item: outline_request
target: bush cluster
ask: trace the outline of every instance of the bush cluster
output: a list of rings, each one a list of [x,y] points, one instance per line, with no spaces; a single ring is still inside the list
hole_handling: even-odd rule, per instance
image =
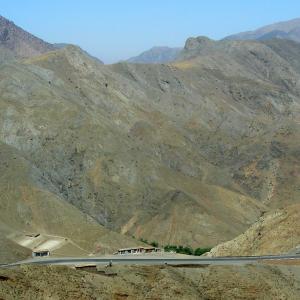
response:
[[[158,242],[154,241],[150,242],[146,239],[140,238],[140,241],[146,244],[150,245],[154,247],[158,247],[159,246]]]
[[[200,256],[204,254],[205,253],[209,252],[212,248],[211,247],[207,247],[205,248],[196,248],[194,252],[195,257],[196,256]]]
[[[182,254],[191,255],[200,256],[207,252],[208,252],[212,249],[210,247],[206,247],[202,248],[201,247],[194,249],[190,247],[186,246],[178,245],[180,246],[174,245],[165,245],[167,246],[163,246],[165,252],[173,252]],[[154,247],[159,247],[159,243],[155,241],[149,242],[148,241],[148,240],[141,238],[140,241],[147,244],[151,245]]]
[[[203,255],[205,253],[210,251],[212,249],[208,247],[202,248],[198,248],[194,249],[190,247],[186,247],[173,245],[167,245],[163,247],[166,252],[173,252],[182,254],[199,256]]]

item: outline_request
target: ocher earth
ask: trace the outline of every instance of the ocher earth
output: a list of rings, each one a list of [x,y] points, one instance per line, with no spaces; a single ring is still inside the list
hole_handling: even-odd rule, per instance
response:
[[[299,299],[300,293],[300,276],[298,268],[287,266],[250,266],[214,266],[198,268],[149,267],[135,266],[114,266],[97,273],[91,273],[73,270],[65,267],[24,267],[13,270],[0,270],[0,299],[16,299],[273,299]]]
[[[101,243],[101,233],[87,239],[90,224],[119,232],[116,247],[123,244],[122,234],[157,241],[162,244],[170,243],[196,246],[213,246],[233,238],[243,232],[266,211],[298,202],[299,196],[299,67],[292,62],[299,59],[300,45],[290,42],[277,40],[271,43],[223,41],[215,42],[202,37],[188,40],[180,61],[167,65],[137,65],[125,63],[105,66],[88,57],[78,48],[71,46],[22,61],[3,63],[0,68],[1,88],[0,134],[3,175],[1,179],[1,220],[11,230],[31,230],[48,232],[82,240],[93,250],[97,239]],[[60,224],[56,211],[60,212],[64,219]]]
[[[244,233],[232,240],[219,245],[212,249],[208,256],[225,256],[248,255],[261,255],[280,254],[287,253],[292,250],[294,252],[300,254],[300,247],[296,247],[300,245],[300,205],[298,204],[270,212],[262,217],[255,223]]]
[[[105,66],[74,45],[59,49],[34,37],[1,17],[0,26],[0,264],[23,259],[30,255],[30,250],[15,243],[17,237],[40,233],[44,236],[57,236],[69,242],[59,252],[70,257],[80,251],[93,254],[112,253],[118,248],[136,245],[140,238],[167,244],[201,247],[216,246],[209,255],[244,255],[282,253],[298,250],[299,241],[300,151],[300,45],[294,42],[281,40],[255,41],[215,41],[202,37],[188,39],[177,60],[171,63],[154,65],[122,63]],[[63,267],[25,267],[0,270],[0,299],[261,299],[299,299],[299,268],[287,265],[215,266],[196,268],[114,266],[97,273],[88,273]]]
[[[0,161],[0,232],[6,239],[25,232],[38,232],[66,237],[89,253],[113,252],[120,247],[140,243],[134,238],[168,244],[202,247],[214,246],[231,239],[244,232],[266,212],[299,202],[300,72],[300,45],[291,41],[275,40],[263,42],[249,41],[213,41],[205,37],[189,38],[176,63],[154,65],[121,63],[112,65],[103,65],[75,46],[69,46],[53,51],[43,48],[41,55],[30,54],[27,59],[21,59],[2,41],[0,49]],[[21,35],[32,46],[38,41]]]

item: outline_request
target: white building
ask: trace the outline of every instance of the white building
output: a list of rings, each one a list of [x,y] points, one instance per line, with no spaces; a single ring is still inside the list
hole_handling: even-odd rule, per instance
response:
[[[32,257],[45,257],[50,256],[50,251],[48,250],[33,250],[32,255]]]
[[[135,247],[119,249],[117,253],[116,254],[124,255],[125,254],[139,254],[156,253],[161,252],[161,249],[156,247],[148,246],[150,247],[141,246],[137,246],[139,247]]]

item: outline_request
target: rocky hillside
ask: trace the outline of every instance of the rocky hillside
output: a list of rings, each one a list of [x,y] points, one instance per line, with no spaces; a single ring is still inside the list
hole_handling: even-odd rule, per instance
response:
[[[102,248],[109,249],[134,242],[123,235],[155,241],[161,244],[182,244],[194,247],[213,246],[231,239],[244,232],[266,211],[299,202],[299,147],[300,67],[300,47],[297,43],[278,40],[270,42],[242,41],[214,41],[201,37],[188,40],[177,61],[170,64],[136,64],[122,63],[106,66],[94,60],[77,47],[70,46],[21,61],[12,61],[0,66],[0,134],[3,175],[0,179],[2,209],[0,215],[3,231],[26,229],[67,236],[83,247],[95,249],[98,240]]]
[[[0,264],[5,264],[23,260],[31,256],[31,252],[30,250],[15,243],[9,239],[5,237],[1,232],[0,234],[0,246],[1,244],[0,253]]]
[[[296,204],[288,207],[270,212],[263,216],[244,233],[231,241],[221,244],[214,248],[212,250],[208,255],[213,256],[260,255],[277,254],[286,253],[300,246],[300,205]]]
[[[244,32],[228,36],[224,39],[231,40],[265,40],[274,38],[289,39],[300,43],[300,18],[291,20],[277,23],[266,26],[253,31]]]
[[[103,253],[107,252],[110,253],[126,244],[128,246],[136,242],[131,239],[119,234],[110,231],[96,222],[90,217],[60,198],[56,189],[50,182],[46,183],[40,171],[17,150],[1,142],[0,147],[0,171],[2,175],[0,185],[0,246],[0,263],[10,261],[14,261],[22,259],[31,254],[29,250],[16,245],[10,239],[20,234],[36,232],[37,233],[44,233],[61,236],[67,238],[84,250],[86,254],[97,252]],[[73,255],[73,249],[70,249],[68,255]]]
[[[247,300],[258,299],[285,299],[294,300],[299,299],[300,295],[299,291],[300,283],[299,267],[252,265],[248,266],[216,266],[193,268],[176,268],[165,266],[116,266],[101,269],[99,273],[90,273],[65,267],[34,267],[25,266],[19,269],[0,269],[0,297],[7,300],[20,299],[82,299],[86,300],[99,299],[109,300],[114,299],[185,299],[189,300],[200,299],[243,299]]]
[[[40,39],[25,31],[21,28],[17,26],[12,22],[1,16],[0,17],[0,47],[9,50],[16,57],[22,58],[26,58],[41,54],[51,50],[54,50],[54,46]]]
[[[251,197],[240,194],[212,182],[199,180],[201,172],[195,161],[201,161],[208,178],[220,173],[219,180],[227,177],[217,167],[207,162],[198,154],[193,152],[192,143],[187,140],[176,123],[171,124],[168,117],[146,105],[150,93],[164,96],[161,89],[140,87],[121,72],[130,65],[118,65],[109,68],[92,62],[76,48],[70,47],[23,63],[5,66],[2,71],[7,77],[7,83],[3,80],[1,117],[2,123],[1,137],[3,142],[17,149],[39,172],[32,182],[32,186],[39,185],[91,215],[97,222],[109,228],[140,237],[155,239],[161,242],[191,243],[196,246],[201,240],[208,244],[214,244],[234,236],[246,229],[257,217],[262,209],[262,205]],[[19,85],[13,78],[22,79],[22,86],[9,88],[12,83]],[[205,229],[204,224],[210,224],[210,237]],[[220,194],[227,195],[220,207]],[[170,72],[170,67],[161,67],[163,72]],[[191,222],[184,227],[180,225],[187,220]],[[30,87],[23,90],[23,85]],[[244,206],[249,207],[245,213]],[[26,203],[24,210],[29,209]],[[148,73],[155,72],[155,68]]]
[[[170,62],[176,60],[178,56],[182,49],[180,48],[160,47],[154,47],[149,50],[146,51],[135,57],[133,57],[127,60],[127,62],[133,63],[152,64],[161,63],[165,63]]]

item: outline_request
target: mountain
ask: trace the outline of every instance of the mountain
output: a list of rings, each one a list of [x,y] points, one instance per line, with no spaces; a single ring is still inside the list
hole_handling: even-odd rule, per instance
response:
[[[0,17],[0,47],[10,51],[15,57],[22,58],[26,58],[41,54],[51,50],[54,50],[54,46],[40,39],[25,31],[21,28],[17,26],[12,22],[1,16]]]
[[[291,20],[277,23],[266,26],[253,31],[249,31],[231,35],[224,39],[231,40],[263,40],[275,38],[290,39],[300,43],[300,18]]]
[[[182,48],[159,47],[158,47],[154,47],[149,50],[146,51],[135,57],[133,57],[127,60],[127,62],[134,63],[148,64],[165,63],[170,62],[175,60],[182,49]]]
[[[80,48],[80,49],[84,54],[88,56],[92,59],[94,60],[98,63],[104,64],[103,63],[103,62],[98,58],[94,56],[93,56],[83,49],[82,50],[79,46],[75,45],[75,46]],[[60,49],[70,46],[72,46],[72,44],[62,43],[54,43],[53,46],[58,49]]]
[[[8,162],[8,167],[14,175],[3,181],[3,206],[9,200],[11,211],[3,211],[3,222],[22,229],[23,223],[29,222],[28,231],[38,231],[42,229],[48,234],[67,236],[72,239],[81,238],[73,229],[83,227],[80,217],[75,215],[80,211],[91,216],[98,224],[122,233],[161,242],[188,243],[196,246],[200,241],[207,244],[215,244],[235,236],[246,229],[257,217],[263,208],[261,204],[252,198],[218,185],[209,178],[218,177],[221,183],[228,176],[193,150],[193,142],[189,140],[179,122],[172,121],[175,111],[184,112],[181,108],[170,111],[170,93],[166,90],[170,84],[175,93],[180,93],[177,102],[184,94],[185,88],[178,83],[172,70],[167,66],[154,67],[145,73],[146,68],[127,64],[108,66],[98,64],[77,47],[71,46],[24,61],[7,64],[0,70],[3,77],[1,83],[1,128],[0,137],[4,144],[17,150],[36,175],[24,175],[24,178],[34,178],[27,183],[19,184],[22,172]],[[26,186],[25,191],[36,191],[29,203],[18,186]],[[62,226],[56,227],[50,223],[53,218],[66,218]],[[227,208],[219,204],[219,194],[226,195]],[[46,198],[43,205],[34,206],[38,198]],[[203,224],[210,224],[210,235],[207,234]],[[36,221],[34,216],[43,215],[47,210],[47,216]],[[165,75],[157,86],[158,72]],[[9,180],[15,188],[6,190]],[[53,216],[47,207],[53,203]],[[90,249],[95,239],[91,237],[88,245]],[[82,235],[90,230],[82,228]],[[71,226],[74,217],[77,225]],[[205,173],[207,180],[200,180]],[[155,96],[155,102],[148,101]],[[249,208],[245,213],[244,204]],[[59,208],[59,203],[67,208]],[[185,227],[180,226],[189,220]],[[149,80],[142,76],[151,76]],[[194,236],[194,229],[199,233]],[[39,208],[36,214],[31,213]]]
[[[44,41],[25,31],[21,28],[17,26],[12,22],[1,16],[0,17],[0,62],[1,62],[17,58],[27,58],[43,54],[44,53],[65,47],[71,44],[61,43],[51,44]],[[99,63],[103,63],[102,61],[86,52],[87,51],[81,50],[86,54]]]
[[[124,62],[112,65],[103,65],[78,47],[72,45],[36,52],[20,45],[21,38],[16,39],[18,47],[10,49],[5,43],[0,48],[0,79],[0,263],[24,259],[37,247],[50,249],[54,256],[75,256],[111,253],[118,248],[136,245],[145,240],[166,244],[200,247],[214,246],[209,255],[246,255],[294,252],[299,252],[300,142],[300,44],[294,41],[278,39],[213,41],[205,36],[187,39],[184,49],[169,64],[135,64]],[[213,299],[299,299],[300,281],[298,267],[299,259],[263,262],[259,264],[230,266],[122,266],[100,267],[99,271],[87,272],[64,267],[30,266],[0,269],[0,299],[33,298],[94,299],[100,296],[104,299],[146,298]],[[282,35],[274,32],[269,35]]]
[[[34,232],[41,228],[48,234],[65,235],[79,243],[89,229],[82,229],[82,236],[73,229],[82,227],[84,217],[91,216],[91,226],[98,224],[99,233],[79,246],[93,249],[97,235],[100,243],[104,231],[108,237],[113,230],[119,233],[115,246],[131,242],[124,235],[165,243],[198,246],[213,246],[231,239],[247,230],[265,211],[298,202],[299,196],[299,169],[299,104],[300,100],[299,69],[293,62],[299,60],[300,46],[296,43],[277,40],[272,44],[253,41],[214,41],[200,37],[188,40],[179,60],[169,65],[150,65],[121,63],[107,66],[96,62],[75,46],[70,46],[22,61],[5,64],[0,70],[1,80],[0,140],[27,162],[30,172],[24,174],[25,183],[19,184],[20,176],[3,177],[2,204],[9,208],[2,217],[3,222],[20,229],[23,222],[28,222]],[[6,165],[13,174],[22,174],[13,163],[13,156]],[[46,211],[49,218],[37,218]],[[115,239],[110,238],[103,244],[107,245]],[[47,207],[53,207],[52,213]]]
[[[1,207],[0,216],[0,263],[20,259],[31,254],[27,248],[27,252],[21,247],[24,240],[24,245],[31,241],[30,234],[35,233],[45,236],[42,242],[56,241],[58,236],[62,237],[68,243],[63,243],[63,247],[55,248],[52,254],[67,255],[86,254],[97,252],[113,251],[124,245],[128,246],[134,242],[131,239],[110,231],[97,223],[90,217],[71,205],[61,199],[56,188],[50,182],[46,183],[42,173],[18,151],[14,148],[0,142],[0,157],[1,161],[0,170],[2,175],[0,183],[0,203]],[[51,236],[56,238],[51,240]],[[78,252],[78,249],[83,250]]]
[[[125,62],[112,65],[104,65],[91,57],[78,47],[71,45],[22,60],[12,60],[0,66],[0,153],[1,157],[0,198],[0,232],[5,238],[22,245],[28,240],[28,233],[40,233],[43,239],[61,237],[68,243],[56,251],[67,255],[66,246],[74,254],[80,250],[85,253],[112,252],[117,248],[138,243],[133,237],[163,244],[188,245],[194,247],[216,246],[243,233],[266,212],[297,203],[300,195],[299,187],[300,87],[300,44],[292,41],[275,40],[261,41],[214,41],[205,37],[189,38],[175,61],[168,64],[133,64]]]

